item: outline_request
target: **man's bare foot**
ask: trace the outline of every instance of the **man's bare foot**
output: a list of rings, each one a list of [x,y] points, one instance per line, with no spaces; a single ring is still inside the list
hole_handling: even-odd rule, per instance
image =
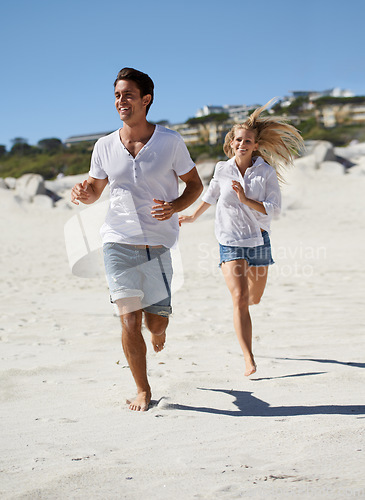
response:
[[[151,334],[151,340],[154,350],[156,353],[161,351],[164,347],[166,339],[166,334],[164,333],[160,334]]]
[[[151,400],[151,393],[149,392],[140,392],[133,401],[128,400],[126,401],[129,405],[129,409],[133,411],[147,411]]]
[[[244,373],[245,376],[249,376],[256,372],[257,368],[257,366],[254,360],[255,359],[251,359],[247,361],[245,361],[246,367],[246,369]]]

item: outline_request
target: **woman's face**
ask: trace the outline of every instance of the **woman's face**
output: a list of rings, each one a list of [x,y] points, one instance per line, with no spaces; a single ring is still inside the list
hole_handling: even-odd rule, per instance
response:
[[[244,128],[236,130],[234,138],[230,144],[235,156],[238,157],[244,157],[248,156],[251,157],[254,151],[258,149],[258,144],[255,139],[255,135],[254,131],[243,129]]]

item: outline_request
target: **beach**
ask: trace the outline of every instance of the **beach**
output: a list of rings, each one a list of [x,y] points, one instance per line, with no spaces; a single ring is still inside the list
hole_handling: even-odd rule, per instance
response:
[[[130,411],[125,400],[134,396],[135,386],[120,345],[120,322],[110,301],[105,277],[83,278],[71,274],[64,238],[64,225],[86,206],[72,207],[65,196],[75,177],[57,181],[62,203],[51,208],[18,200],[10,189],[0,189],[1,275],[1,419],[0,496],[5,499],[150,499],[325,498],[365,498],[364,463],[364,368],[365,224],[364,220],[365,158],[361,148],[347,155],[355,165],[346,171],[303,158],[287,175],[287,184],[283,186],[283,209],[280,218],[273,222],[271,238],[275,263],[270,270],[268,284],[261,303],[251,308],[253,324],[253,348],[258,368],[253,377],[245,378],[243,357],[233,330],[231,299],[218,266],[218,245],[215,238],[213,206],[194,223],[181,227],[178,251],[182,261],[183,281],[173,295],[173,309],[164,350],[156,355],[145,330],[149,379],[153,392],[150,410],[140,413]]]

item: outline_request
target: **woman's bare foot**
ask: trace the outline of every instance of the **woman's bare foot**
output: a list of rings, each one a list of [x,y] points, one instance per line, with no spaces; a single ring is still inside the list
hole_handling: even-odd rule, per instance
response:
[[[161,351],[164,347],[166,339],[166,335],[165,332],[161,334],[151,334],[151,340],[154,350],[156,353]]]
[[[138,393],[136,397],[133,401],[128,400],[126,401],[129,405],[129,409],[133,411],[147,411],[151,400],[151,394],[152,393],[143,391],[143,392]]]
[[[245,376],[249,376],[256,372],[257,368],[257,366],[253,358],[246,361],[245,359],[246,369],[244,373]]]

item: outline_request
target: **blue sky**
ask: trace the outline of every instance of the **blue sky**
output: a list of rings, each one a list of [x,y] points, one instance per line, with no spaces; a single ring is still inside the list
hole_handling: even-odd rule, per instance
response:
[[[0,143],[10,148],[12,138],[23,137],[32,145],[45,138],[57,137],[63,140],[72,135],[109,131],[119,128],[121,123],[114,107],[113,82],[121,67],[130,66],[148,73],[155,82],[155,101],[149,113],[151,121],[166,119],[173,123],[182,122],[195,115],[197,109],[206,104],[247,104],[264,103],[273,97],[288,95],[291,90],[321,90],[334,87],[347,88],[360,95],[365,95],[365,2],[361,0],[307,0],[300,2],[285,0],[233,0],[229,2],[220,0],[184,0],[178,3],[171,0],[138,1],[110,0],[66,0],[59,2],[51,0],[3,0],[1,11]]]

